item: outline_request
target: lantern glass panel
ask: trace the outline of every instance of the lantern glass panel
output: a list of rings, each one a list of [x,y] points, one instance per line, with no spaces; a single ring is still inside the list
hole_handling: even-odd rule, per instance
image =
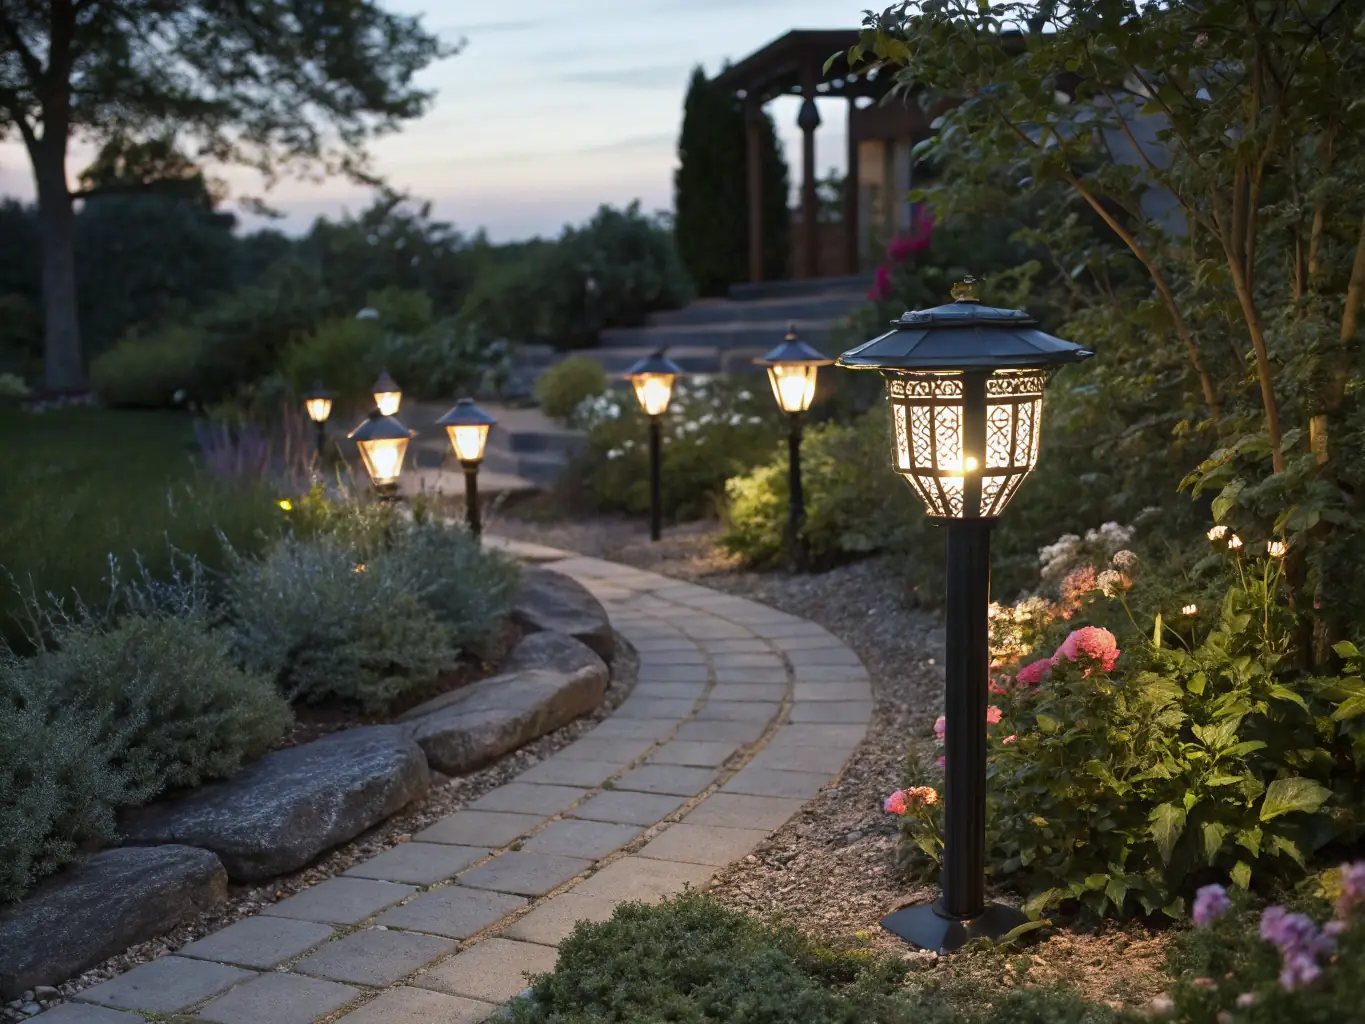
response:
[[[674,382],[674,374],[648,373],[634,376],[631,380],[636,396],[644,412],[649,416],[659,416],[667,411]]]
[[[374,397],[377,408],[383,416],[395,416],[401,404],[401,391],[386,391],[384,392],[375,392]]]
[[[998,517],[1037,462],[1040,435],[1042,395],[1048,374],[1045,370],[997,370],[984,379],[984,407],[967,401],[967,375],[958,372],[920,373],[889,371],[886,377],[891,406],[895,468],[923,500],[930,515],[942,518]],[[977,452],[969,452],[968,438],[973,435],[984,439]],[[982,415],[984,422],[968,423],[968,415]]]
[[[305,401],[306,411],[312,421],[318,423],[326,421],[329,417],[332,405],[332,398],[310,398]]]
[[[813,364],[779,364],[768,367],[768,373],[773,392],[779,406],[785,413],[796,413],[808,411],[814,398],[818,366]]]
[[[383,439],[356,442],[362,459],[374,485],[383,486],[395,483],[399,478],[409,439],[405,438]]]
[[[470,425],[448,426],[447,430],[455,453],[461,462],[477,462],[482,460],[490,426],[482,425]]]

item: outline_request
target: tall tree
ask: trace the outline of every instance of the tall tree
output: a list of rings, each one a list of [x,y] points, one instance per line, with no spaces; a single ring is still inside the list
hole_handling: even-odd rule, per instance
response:
[[[675,229],[679,252],[701,295],[724,295],[730,285],[747,279],[748,205],[746,183],[746,131],[743,107],[732,93],[716,86],[699,65],[693,72],[686,97],[678,147],[679,165],[675,173]],[[763,181],[765,243],[764,264],[767,277],[782,277],[786,271],[788,226],[788,173],[771,120],[764,114]]]
[[[414,86],[414,76],[434,60],[454,52],[424,30],[419,18],[390,13],[371,0],[0,0],[0,136],[16,131],[25,144],[34,173],[43,243],[44,347],[45,384],[56,391],[83,387],[84,373],[77,310],[72,193],[67,180],[66,155],[73,135],[102,143],[119,136],[160,138],[175,131],[198,142],[202,157],[255,167],[271,182],[288,166],[301,173],[344,174],[367,180],[366,142],[425,112],[433,94]]]

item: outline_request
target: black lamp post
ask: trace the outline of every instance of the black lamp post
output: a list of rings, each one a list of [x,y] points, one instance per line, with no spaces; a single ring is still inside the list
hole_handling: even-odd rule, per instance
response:
[[[383,501],[392,502],[398,499],[398,482],[409,441],[414,434],[394,417],[384,415],[377,409],[371,412],[363,422],[348,435],[349,439],[355,440],[377,496]]]
[[[326,432],[325,425],[331,411],[334,397],[333,393],[325,390],[321,381],[315,381],[311,389],[302,395],[308,416],[315,423],[317,453],[320,464],[325,454]]]
[[[667,410],[675,380],[683,371],[677,364],[668,359],[661,350],[637,362],[624,375],[630,381],[643,411],[649,419],[651,541],[659,541],[661,537],[661,421]]]
[[[800,453],[804,415],[809,409],[814,396],[819,366],[830,365],[833,361],[797,338],[795,325],[791,325],[782,343],[762,357],[753,360],[755,364],[766,366],[774,395],[779,407],[788,416],[789,468],[789,512],[787,534],[788,559],[794,570],[804,569],[806,561],[803,531],[805,515],[801,472]]]
[[[978,937],[1000,937],[1027,920],[1020,910],[984,901],[987,677],[988,673],[989,531],[1038,459],[1043,387],[1056,367],[1088,358],[1093,352],[1043,333],[1026,312],[982,306],[971,294],[971,279],[954,289],[954,303],[901,315],[891,331],[839,356],[837,366],[880,370],[885,377],[892,418],[893,465],[925,503],[930,517],[947,525],[946,762],[942,898],[931,904],[911,905],[892,912],[881,924],[895,935],[920,948],[949,952]]]
[[[437,425],[446,426],[454,451],[464,470],[466,489],[466,525],[477,538],[481,533],[481,517],[479,505],[477,480],[479,468],[483,458],[489,430],[496,423],[496,419],[477,406],[471,398],[461,398],[454,407],[436,421]]]

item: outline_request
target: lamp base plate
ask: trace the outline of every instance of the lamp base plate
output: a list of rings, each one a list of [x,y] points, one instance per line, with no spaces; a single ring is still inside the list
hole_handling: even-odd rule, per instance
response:
[[[1030,919],[1018,908],[996,903],[988,903],[981,914],[971,919],[961,919],[941,914],[937,904],[917,904],[903,907],[886,916],[881,922],[882,927],[904,941],[918,948],[944,954],[956,951],[974,939],[983,938],[998,940]]]

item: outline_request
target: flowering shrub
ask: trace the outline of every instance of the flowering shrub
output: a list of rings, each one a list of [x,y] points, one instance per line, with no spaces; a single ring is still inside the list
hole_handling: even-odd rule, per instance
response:
[[[1196,1024],[1278,1024],[1283,1021],[1342,1022],[1360,1020],[1361,994],[1365,987],[1365,862],[1355,862],[1323,874],[1313,895],[1294,899],[1293,906],[1273,905],[1256,912],[1246,901],[1214,884],[1199,890],[1193,916],[1196,927],[1177,941],[1171,954],[1171,973],[1180,979],[1173,993],[1176,1019]]]
[[[1244,890],[1257,878],[1267,882],[1297,878],[1313,854],[1328,842],[1358,832],[1356,806],[1362,774],[1338,720],[1351,721],[1361,687],[1358,677],[1322,681],[1303,676],[1287,656],[1294,621],[1280,585],[1282,564],[1274,555],[1240,562],[1217,619],[1202,637],[1157,624],[1151,634],[1135,628],[1122,645],[1109,629],[1076,623],[1077,605],[1035,598],[992,614],[993,632],[1008,645],[995,651],[992,689],[999,695],[1000,719],[989,726],[990,869],[997,879],[1025,889],[1033,910],[1076,899],[1101,913],[1183,912],[1184,900],[1201,881],[1227,881]],[[1082,595],[1087,611],[1106,603],[1127,609],[1124,587],[1110,599],[1094,586]],[[906,818],[907,847],[924,851],[928,820]],[[1111,557],[1137,573],[1137,556],[1121,548]],[[1073,560],[1062,580],[1079,570]]]
[[[785,427],[763,379],[697,376],[679,377],[663,424],[661,484],[664,516],[671,519],[696,518],[716,513],[727,481],[769,458],[785,440]],[[587,446],[572,476],[596,509],[641,513],[649,510],[648,425],[631,391],[618,390],[584,400],[574,412],[573,421],[588,432]]]

